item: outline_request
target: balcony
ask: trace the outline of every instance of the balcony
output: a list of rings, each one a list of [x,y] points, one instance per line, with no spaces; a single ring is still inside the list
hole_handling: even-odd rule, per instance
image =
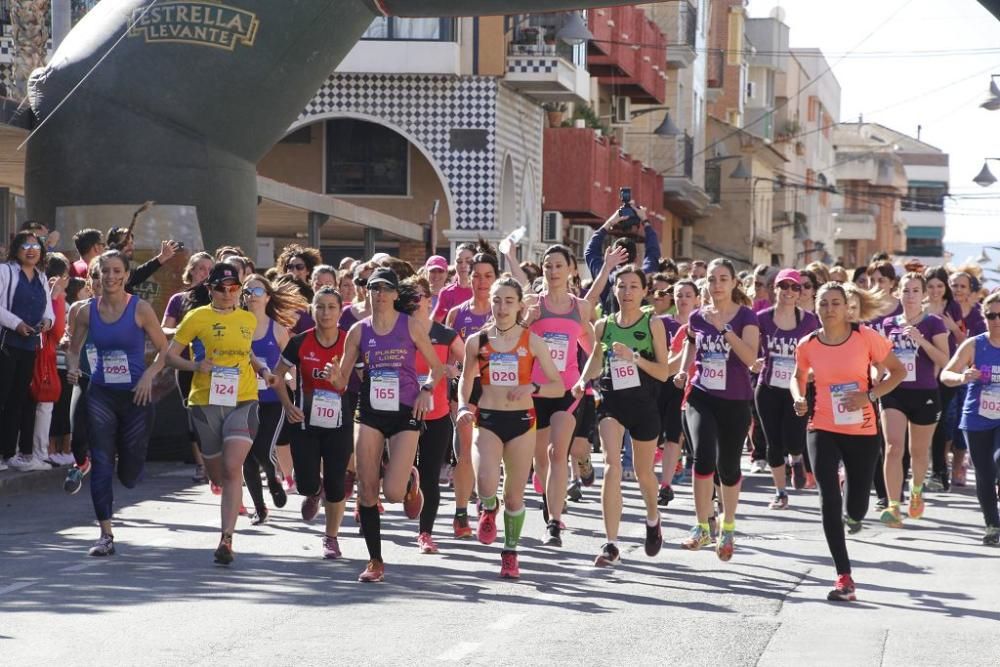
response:
[[[686,0],[668,4],[669,12],[665,29],[667,40],[667,67],[673,69],[679,69],[689,67],[694,61],[697,55],[696,51],[698,22],[698,10],[696,5]]]
[[[621,150],[620,146],[590,128],[547,128],[544,136],[543,191],[546,210],[558,210],[567,218],[576,223],[590,224],[603,222],[620,206],[619,187],[630,186],[633,190],[633,198],[650,209],[652,215],[660,216],[663,209],[663,179],[656,172]]]
[[[876,226],[878,210],[877,205],[872,207],[833,211],[834,221],[834,239],[839,241],[850,240],[876,240]]]
[[[707,53],[706,92],[706,98],[709,103],[714,103],[722,95],[723,91],[725,67],[725,54],[723,49],[709,49]]]
[[[702,214],[711,202],[710,196],[694,179],[694,138],[686,135],[674,138],[673,155],[671,161],[672,168],[663,177],[664,205],[681,218],[698,216]]]
[[[515,43],[510,44],[508,49],[506,83],[511,87],[541,103],[546,102],[571,102],[584,104],[588,101],[590,89],[590,75],[586,69],[574,64],[572,58],[572,47],[559,46],[552,44]]]
[[[617,95],[631,97],[635,102],[650,104],[664,104],[666,99],[666,63],[667,41],[665,36],[656,24],[646,16],[644,11],[633,6],[621,6],[592,12],[588,15],[588,25],[595,38],[588,49],[587,67],[592,76],[596,76],[601,84],[613,87]]]

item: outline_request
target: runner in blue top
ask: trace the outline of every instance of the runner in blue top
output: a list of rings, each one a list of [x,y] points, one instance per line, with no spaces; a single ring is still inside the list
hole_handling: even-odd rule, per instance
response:
[[[997,483],[1000,478],[1000,293],[993,293],[984,300],[988,331],[964,341],[940,375],[941,380],[950,386],[967,386],[968,390],[963,405],[960,426],[966,437],[976,474],[976,492],[986,526],[982,544],[995,546],[1000,544],[1000,512],[998,508]]]
[[[717,471],[721,483],[724,518],[716,549],[718,557],[725,562],[731,559],[734,547],[735,516],[742,477],[740,461],[743,444],[750,424],[750,403],[753,397],[749,368],[756,361],[759,344],[759,326],[757,317],[748,306],[749,300],[739,286],[734,265],[729,260],[718,258],[708,264],[709,302],[691,315],[680,370],[675,376],[676,386],[683,387],[688,381],[687,370],[694,359],[695,371],[687,401],[686,413],[695,459],[694,493],[697,522],[682,545],[686,549],[699,549],[711,542],[708,523],[712,510],[713,479]]]
[[[116,553],[111,522],[113,501],[112,480],[117,467],[118,478],[126,488],[133,488],[142,475],[154,413],[151,399],[153,379],[164,366],[167,341],[160,327],[158,318],[150,305],[125,291],[129,276],[129,260],[120,251],[112,250],[101,255],[102,296],[91,300],[89,308],[85,308],[76,315],[67,362],[67,380],[74,385],[80,377],[80,355],[85,341],[94,346],[96,357],[88,388],[87,404],[92,472],[91,481],[91,496],[101,531],[100,538],[89,551],[90,556],[108,556]],[[148,369],[145,363],[145,347],[147,338],[160,353]]]
[[[984,333],[987,329],[979,303],[981,284],[975,274],[961,270],[952,273],[949,279],[949,285],[958,306],[956,313],[960,330],[965,338]],[[960,428],[954,432],[952,439],[952,478],[951,483],[955,486],[964,487],[966,483],[965,456],[966,452],[966,439]],[[966,385],[959,385],[954,405],[957,413],[965,400]],[[960,343],[964,338],[959,338]]]
[[[766,445],[766,456],[775,486],[775,496],[770,505],[770,509],[786,509],[788,502],[785,457],[789,456],[792,469],[793,485],[798,490],[806,486],[806,472],[803,454],[806,442],[806,417],[795,415],[793,401],[789,389],[795,366],[795,351],[799,340],[817,329],[820,325],[816,315],[797,307],[802,288],[803,277],[794,269],[784,269],[778,273],[775,281],[777,305],[759,313],[761,357],[754,366],[759,375],[754,397]]]

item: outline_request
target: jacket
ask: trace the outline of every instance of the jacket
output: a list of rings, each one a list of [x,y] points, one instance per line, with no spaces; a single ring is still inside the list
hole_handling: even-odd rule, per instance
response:
[[[14,314],[11,310],[14,294],[19,281],[20,267],[14,262],[8,262],[0,266],[0,326],[13,330],[22,322],[21,318]],[[39,277],[46,293],[47,300],[43,318],[54,324],[56,319],[53,308],[49,283],[44,273],[39,271]]]

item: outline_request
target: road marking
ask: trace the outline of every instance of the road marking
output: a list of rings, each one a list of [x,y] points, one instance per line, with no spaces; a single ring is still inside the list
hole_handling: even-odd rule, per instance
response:
[[[461,642],[452,647],[451,649],[439,655],[436,660],[454,662],[459,661],[476,650],[480,644],[473,642]]]
[[[512,613],[500,617],[497,621],[489,625],[487,629],[494,630],[508,630],[514,627],[524,620],[526,616],[525,614]]]
[[[24,589],[38,582],[35,580],[30,580],[15,583],[0,589],[0,595],[2,595]]]

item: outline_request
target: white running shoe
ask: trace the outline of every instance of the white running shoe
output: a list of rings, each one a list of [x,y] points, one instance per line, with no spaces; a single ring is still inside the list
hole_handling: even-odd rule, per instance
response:
[[[765,461],[759,459],[751,462],[750,469],[750,474],[762,473],[766,471],[767,469]]]
[[[22,472],[37,471],[52,470],[52,466],[33,456],[29,457],[25,457],[25,462],[17,469]]]

